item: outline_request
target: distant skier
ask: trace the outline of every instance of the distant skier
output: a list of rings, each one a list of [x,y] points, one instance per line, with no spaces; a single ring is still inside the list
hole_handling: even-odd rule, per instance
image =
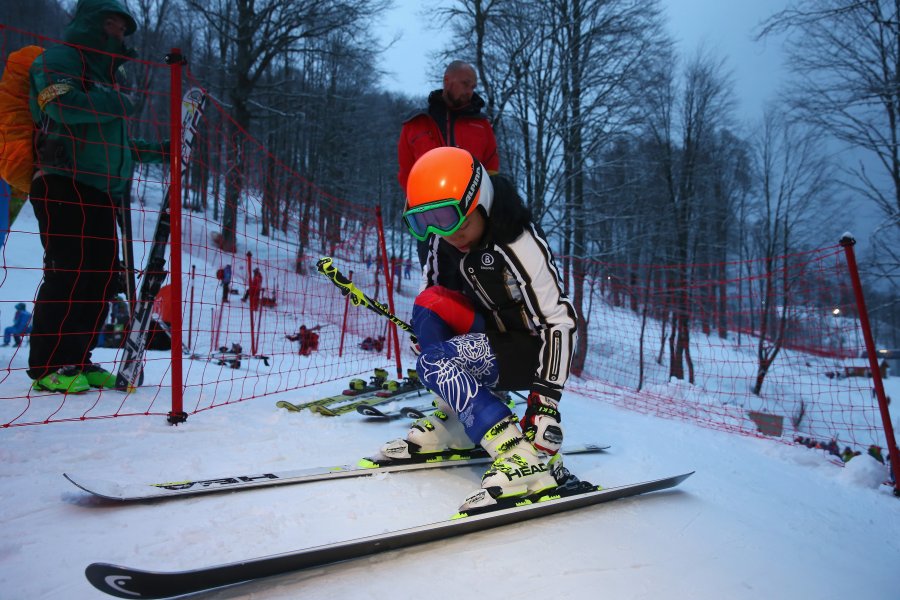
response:
[[[219,280],[222,287],[222,302],[223,304],[229,301],[228,299],[230,292],[230,285],[232,277],[232,269],[230,264],[226,264],[217,271],[216,275]]]
[[[367,351],[372,351],[380,353],[384,349],[385,337],[383,336],[378,336],[377,338],[369,337],[365,338],[360,344],[360,349]]]
[[[252,312],[256,311],[259,305],[262,287],[263,278],[259,268],[254,268],[252,276],[250,280],[249,285],[242,298],[242,302],[246,302],[249,298],[250,308]]]
[[[299,355],[304,356],[309,356],[314,351],[318,350],[319,336],[316,332],[322,326],[318,325],[312,328],[308,328],[302,324],[299,330],[295,335],[286,335],[285,338],[291,341],[299,341],[300,345],[299,350]]]
[[[15,347],[19,347],[23,336],[31,333],[31,319],[32,315],[26,309],[26,305],[21,302],[15,305],[16,312],[15,312],[12,325],[5,328],[3,342],[2,346],[9,346],[11,337]]]

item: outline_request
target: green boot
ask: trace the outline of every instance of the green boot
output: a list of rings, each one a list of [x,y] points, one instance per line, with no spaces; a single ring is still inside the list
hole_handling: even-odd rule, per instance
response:
[[[86,376],[82,374],[79,368],[75,366],[65,366],[56,371],[34,381],[32,385],[34,390],[68,393],[80,393],[89,390],[91,386]]]
[[[90,387],[106,389],[116,389],[116,375],[104,369],[99,364],[91,364],[83,369],[82,373],[84,374]]]

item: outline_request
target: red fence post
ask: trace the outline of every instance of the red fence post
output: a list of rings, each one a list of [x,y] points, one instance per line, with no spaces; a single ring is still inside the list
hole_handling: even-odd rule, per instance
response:
[[[389,260],[387,256],[382,214],[380,206],[376,206],[376,217],[379,245],[381,250],[387,289],[388,305],[391,314],[395,313],[393,297],[393,286],[392,275],[389,265]],[[389,330],[393,335],[389,335],[386,341],[388,344],[393,339],[396,354],[397,374],[398,379],[402,379],[402,363],[400,354],[399,337],[399,332],[394,324],[390,323]]]
[[[898,471],[900,467],[900,452],[897,447],[882,379],[878,364],[876,350],[867,313],[853,248],[856,241],[848,232],[840,239],[840,244],[844,248],[858,310],[860,323],[862,330],[874,387],[883,423],[885,433],[890,466],[894,482],[894,494],[900,497],[900,479]]]
[[[182,111],[182,67],[185,61],[179,49],[173,48],[165,60],[170,66],[170,182],[169,192],[170,232],[170,299],[181,307],[182,291],[182,237],[181,209],[182,201]],[[183,410],[182,310],[174,310],[171,326],[171,359],[172,365],[171,380],[172,406],[168,418],[169,423],[174,424],[184,421],[187,417]]]
[[[344,341],[347,328],[347,323],[349,311],[350,296],[348,294],[345,298],[345,306],[339,345],[339,357],[342,357],[343,353]],[[349,281],[353,282],[353,271],[351,269],[347,275]]]
[[[255,356],[257,353],[257,346],[255,332],[255,327],[253,309],[255,308],[254,303],[249,293],[246,297],[250,302],[250,326],[251,348],[251,354]],[[247,286],[248,292],[252,279],[253,270],[252,265],[252,252],[248,250],[246,254],[247,260]]]

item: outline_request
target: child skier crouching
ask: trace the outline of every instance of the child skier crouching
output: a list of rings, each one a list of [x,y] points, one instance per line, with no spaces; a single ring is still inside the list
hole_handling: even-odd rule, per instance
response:
[[[409,174],[404,221],[415,238],[428,242],[424,289],[415,301],[411,323],[421,348],[416,367],[421,381],[440,398],[434,415],[413,424],[405,439],[390,441],[381,448],[382,454],[394,459],[482,446],[494,460],[482,478],[482,488],[467,497],[460,511],[494,503],[494,499],[534,495],[556,487],[568,477],[558,453],[564,437],[558,405],[568,376],[576,334],[577,314],[565,293],[548,243],[510,181],[502,176],[489,177],[486,170],[467,150],[446,146],[429,151],[418,160]],[[529,389],[526,413],[519,423],[495,391]]]

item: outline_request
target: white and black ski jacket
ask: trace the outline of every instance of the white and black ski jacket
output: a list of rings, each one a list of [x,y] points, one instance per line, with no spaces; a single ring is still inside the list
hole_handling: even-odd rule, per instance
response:
[[[463,254],[439,237],[432,235],[429,240],[429,251],[423,271],[425,287],[437,285],[460,291],[472,299],[487,321],[488,333],[501,364],[501,382],[504,369],[521,371],[523,366],[537,363],[532,374],[519,373],[513,380],[521,381],[524,374],[530,379],[530,390],[558,400],[568,378],[576,335],[577,315],[573,305],[564,292],[560,275],[547,242],[536,226],[532,224],[510,244],[493,242],[489,233],[478,249]],[[525,389],[519,385],[504,389]]]

